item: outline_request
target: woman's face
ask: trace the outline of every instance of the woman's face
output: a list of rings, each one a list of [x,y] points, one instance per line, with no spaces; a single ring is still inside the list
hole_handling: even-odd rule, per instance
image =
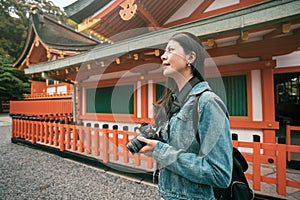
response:
[[[167,45],[164,53],[161,57],[163,70],[163,75],[166,77],[170,77],[174,78],[178,77],[179,74],[183,75],[186,69],[187,64],[188,60],[183,48],[178,42],[174,40],[170,40]]]

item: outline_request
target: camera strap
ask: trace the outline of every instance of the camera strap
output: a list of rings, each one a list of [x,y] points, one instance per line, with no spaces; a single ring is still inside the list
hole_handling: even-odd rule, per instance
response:
[[[194,86],[201,81],[196,77],[193,77],[188,81],[179,93],[178,96],[175,94],[171,95],[173,96],[173,101],[171,106],[169,118],[175,113],[177,113],[185,102],[186,102],[186,98],[189,93]]]

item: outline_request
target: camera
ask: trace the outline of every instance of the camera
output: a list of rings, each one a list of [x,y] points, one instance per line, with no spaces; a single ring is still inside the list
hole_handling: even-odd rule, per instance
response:
[[[156,140],[163,141],[162,138],[159,137],[158,132],[160,131],[158,131],[150,124],[143,123],[139,129],[138,127],[139,132],[140,133],[136,136],[126,144],[127,149],[132,153],[132,154],[137,153],[141,150],[140,149],[146,145],[145,143],[138,140],[137,137],[143,137],[148,139],[152,139]]]

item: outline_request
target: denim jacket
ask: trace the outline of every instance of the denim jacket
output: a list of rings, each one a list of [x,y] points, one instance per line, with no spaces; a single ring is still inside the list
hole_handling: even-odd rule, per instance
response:
[[[201,82],[194,86],[188,95],[186,102],[181,108],[179,112],[174,114],[170,119],[169,124],[169,135],[166,131],[162,134],[167,143],[158,142],[153,152],[153,157],[158,163],[160,167],[158,187],[158,194],[166,200],[173,199],[214,199],[213,187],[225,188],[229,186],[231,180],[232,168],[232,146],[228,114],[225,106],[221,99],[214,93],[210,91],[204,92],[199,99],[198,106],[199,121],[198,122],[198,133],[200,137],[200,145],[195,136],[195,131],[193,125],[193,105],[196,95],[205,90],[210,88],[207,82]]]

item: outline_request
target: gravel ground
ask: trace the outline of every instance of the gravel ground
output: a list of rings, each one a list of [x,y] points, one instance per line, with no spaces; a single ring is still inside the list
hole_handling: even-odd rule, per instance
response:
[[[156,193],[157,188],[151,185],[137,182],[104,172],[104,171],[75,162],[63,158],[49,153],[18,144],[12,144],[10,138],[11,126],[0,126],[0,199],[6,200],[31,199],[106,199],[104,200],[117,199],[127,200],[134,199],[159,199]]]

